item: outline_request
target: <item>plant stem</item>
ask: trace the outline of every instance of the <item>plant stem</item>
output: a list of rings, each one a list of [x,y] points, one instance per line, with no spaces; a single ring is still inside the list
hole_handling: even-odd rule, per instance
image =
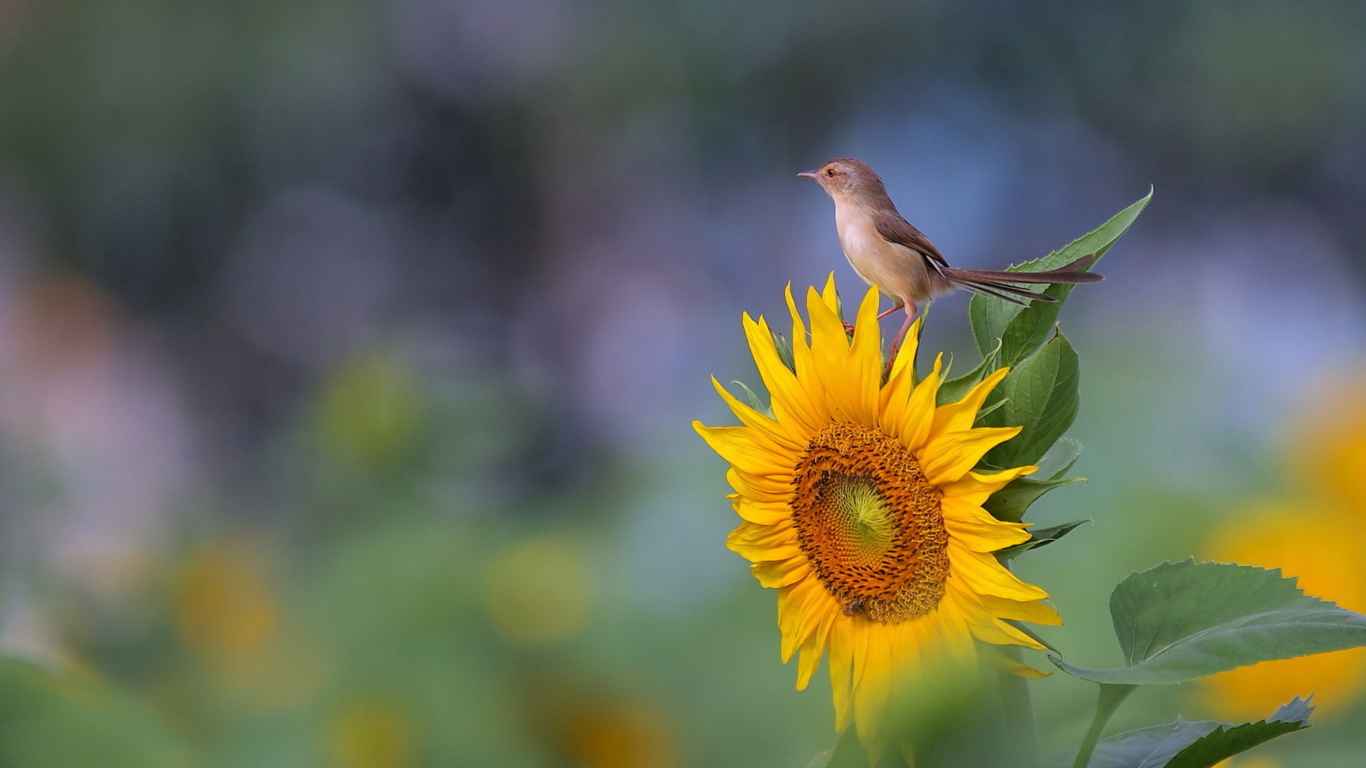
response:
[[[1072,768],[1086,768],[1105,727],[1119,706],[1138,686],[1130,685],[1100,684],[1100,688],[1096,712],[1090,727],[1084,738]]]
[[[1040,760],[1040,751],[1034,710],[1027,680],[1008,671],[1002,670],[998,673],[1000,693],[1005,712],[1005,722],[1008,735],[1020,758],[1020,765],[1030,768],[1037,768]],[[1009,659],[1018,663],[1023,663],[1023,652],[1019,646],[1002,646],[998,650]]]
[[[1036,719],[1027,679],[1016,675],[1003,669],[998,675],[1000,694],[1005,713],[1005,720],[1008,736],[1016,748],[1016,754],[1019,758],[1018,764],[1027,768],[1038,768],[1041,759]],[[1022,664],[1024,659],[1023,650],[1020,646],[1008,645],[997,648],[1009,660]],[[1008,570],[1013,570],[1011,562],[1006,561],[1001,564]]]

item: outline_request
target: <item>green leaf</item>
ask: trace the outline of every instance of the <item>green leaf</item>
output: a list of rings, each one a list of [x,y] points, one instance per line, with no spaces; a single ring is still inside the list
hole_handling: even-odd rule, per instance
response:
[[[1006,404],[983,420],[989,426],[1023,426],[1020,434],[989,452],[983,462],[998,467],[1012,467],[1033,464],[1045,454],[1070,426],[1077,413],[1079,401],[1079,364],[1077,354],[1064,335],[1059,333],[1034,355],[1012,369],[989,399],[989,404],[1003,398]]]
[[[1082,449],[1081,443],[1074,439],[1065,437],[1059,439],[1045,456],[1039,461],[1040,473],[1045,476],[1051,481],[1061,480],[1074,467],[1080,456]]]
[[[984,405],[978,412],[975,424],[982,424],[987,416],[1005,405],[1006,400],[997,400],[996,402]]]
[[[0,658],[0,764],[8,768],[166,768],[189,765],[189,756],[166,726],[142,703],[84,677],[56,673],[16,658]]]
[[[989,512],[998,519],[1010,522],[1018,522],[1022,520],[1029,507],[1042,496],[1055,488],[1077,482],[1084,482],[1085,478],[1073,477],[1057,480],[1038,481],[1028,478],[1018,478],[991,496],[983,506]]]
[[[995,363],[995,356],[994,351],[987,354],[984,358],[973,370],[962,376],[942,382],[937,394],[937,405],[943,405],[960,401],[979,383],[998,367]]]
[[[1012,365],[1028,356],[1043,343],[1073,285],[1054,285],[1043,291],[1057,302],[1033,302],[1026,308],[978,293],[972,297],[969,307],[970,320],[977,346],[984,356],[1001,340],[1003,364]],[[1044,258],[1010,267],[1010,271],[1045,271],[1064,266],[1090,253],[1095,253],[1098,259],[1127,231],[1152,198],[1151,188],[1148,195],[1121,211],[1099,228]]]
[[[849,726],[840,736],[835,747],[817,754],[808,765],[808,768],[868,768],[869,762],[866,754],[857,736],[856,729]]]
[[[1033,529],[1029,531],[1031,538],[1025,542],[996,552],[998,559],[1005,560],[1013,558],[1027,551],[1041,547],[1057,541],[1081,525],[1092,521],[1088,519],[1083,519],[1041,529]]]
[[[824,750],[816,755],[808,764],[807,768],[828,768],[831,757],[831,750]]]
[[[1256,663],[1345,649],[1366,645],[1366,616],[1339,608],[1336,604],[1303,594],[1293,578],[1283,578],[1279,570],[1187,560],[1132,575],[1115,588],[1110,603],[1113,624],[1127,667],[1100,671],[1077,668],[1051,656],[1053,662],[1069,674],[1096,682],[1128,685],[1177,683]]]
[[[1265,720],[1236,726],[1222,725],[1180,751],[1164,768],[1210,768],[1223,760],[1252,748],[1271,739],[1309,727],[1309,719],[1312,709],[1306,700],[1296,698]]]
[[[1045,648],[1056,653],[1062,653],[1054,645],[1039,634],[1029,625],[1020,621],[1007,619],[1005,621],[1017,630],[1028,636],[1037,642]]]
[[[731,383],[739,387],[743,390],[750,405],[753,409],[760,413],[772,416],[772,412],[769,406],[764,404],[755,392],[751,388],[741,381],[736,380]]]
[[[1306,701],[1297,698],[1279,709],[1275,714],[1261,721],[1236,725],[1207,721],[1189,721],[1179,718],[1172,723],[1126,732],[1101,741],[1088,764],[1090,768],[1208,768],[1229,757],[1238,754],[1273,738],[1307,728],[1312,709]]]
[[[1084,477],[1063,477],[1072,468],[1080,456],[1081,446],[1079,442],[1066,438],[1060,438],[1039,463],[1041,470],[1032,477],[1017,479],[990,497],[984,506],[997,519],[1013,522],[1021,521],[1031,505],[1051,489],[1077,482],[1086,482]],[[1002,400],[983,409],[983,413],[989,413],[1006,402]],[[982,464],[978,466],[985,471],[999,471],[1000,467]]]
[[[795,373],[795,363],[792,349],[790,344],[784,335],[776,331],[771,331],[775,350],[783,364],[791,371]]]
[[[1001,349],[999,365],[1003,367],[1012,367],[1035,352],[1045,341],[1049,332],[1056,323],[1066,299],[1075,285],[1067,284],[1056,284],[1043,289],[1043,293],[1054,298],[1054,302],[1036,301],[1023,308],[989,296],[983,298],[1010,307],[1016,311],[1001,333],[999,341]]]

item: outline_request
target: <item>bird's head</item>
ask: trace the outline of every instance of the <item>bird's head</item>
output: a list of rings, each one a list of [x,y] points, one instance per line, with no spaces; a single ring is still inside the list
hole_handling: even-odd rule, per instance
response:
[[[815,170],[802,172],[798,176],[815,179],[831,197],[855,197],[864,194],[885,194],[885,189],[879,176],[870,166],[856,159],[850,158],[837,158],[827,162]]]

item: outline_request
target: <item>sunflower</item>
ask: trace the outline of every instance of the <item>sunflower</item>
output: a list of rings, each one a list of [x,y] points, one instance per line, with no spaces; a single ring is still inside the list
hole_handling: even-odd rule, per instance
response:
[[[729,536],[728,547],[748,560],[761,586],[777,589],[783,663],[800,650],[796,688],[804,690],[828,648],[837,730],[842,731],[853,721],[864,744],[874,743],[896,682],[951,661],[972,664],[976,659],[974,640],[1039,648],[1040,644],[1005,620],[1061,624],[1044,590],[1020,581],[991,553],[1028,540],[1024,524],[999,521],[981,507],[992,493],[1037,468],[1028,466],[981,474],[972,470],[989,450],[1016,435],[1020,428],[972,428],[980,407],[1008,370],[997,370],[956,403],[935,407],[942,374],[941,356],[918,384],[913,370],[920,321],[886,372],[878,316],[879,291],[870,288],[859,307],[851,339],[839,315],[833,274],[823,292],[807,291],[810,339],[789,287],[786,298],[792,316],[791,369],[783,362],[766,321],[743,316],[744,331],[761,377],[771,396],[770,415],[740,402],[713,379],[714,386],[744,426],[720,427],[693,425],[710,446],[731,464],[728,474],[734,508],[744,522]]]

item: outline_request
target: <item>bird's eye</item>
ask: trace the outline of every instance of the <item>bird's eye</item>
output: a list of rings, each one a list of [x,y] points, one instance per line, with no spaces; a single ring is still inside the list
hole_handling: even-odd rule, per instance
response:
[[[831,168],[828,168],[826,174],[829,177],[833,177],[835,174],[835,169]]]

